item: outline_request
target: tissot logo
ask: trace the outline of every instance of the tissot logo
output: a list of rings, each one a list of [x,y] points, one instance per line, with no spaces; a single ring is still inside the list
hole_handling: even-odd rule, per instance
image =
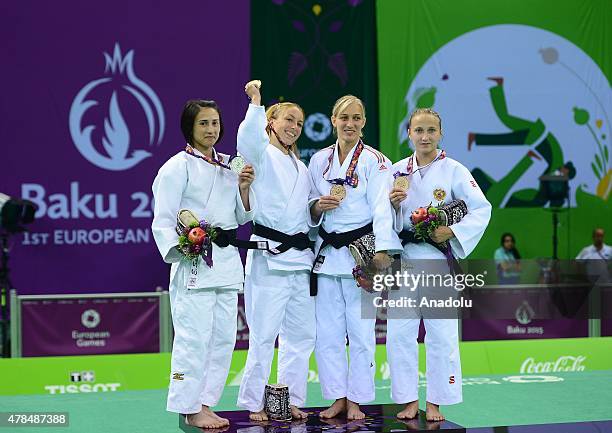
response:
[[[95,375],[94,371],[83,371],[81,372],[71,372],[70,375],[70,381],[73,382],[94,382],[95,380]]]

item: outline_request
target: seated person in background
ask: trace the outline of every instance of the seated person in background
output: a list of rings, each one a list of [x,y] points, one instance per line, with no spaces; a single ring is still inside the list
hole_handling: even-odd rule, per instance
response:
[[[593,244],[583,248],[577,256],[575,260],[586,260],[586,271],[591,281],[598,281],[601,283],[607,283],[611,281],[609,269],[608,269],[612,259],[612,247],[604,243],[604,239],[605,233],[603,228],[598,227],[593,230],[592,234]]]
[[[518,284],[520,280],[520,259],[521,257],[515,245],[515,237],[510,233],[504,233],[501,238],[501,247],[496,250],[494,254],[494,259],[496,263],[499,284]]]

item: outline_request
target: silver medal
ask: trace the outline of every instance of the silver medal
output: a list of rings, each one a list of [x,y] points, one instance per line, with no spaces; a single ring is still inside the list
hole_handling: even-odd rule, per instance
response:
[[[238,155],[236,155],[230,160],[229,165],[232,171],[238,174],[240,174],[240,173],[246,164],[246,162],[242,156]]]

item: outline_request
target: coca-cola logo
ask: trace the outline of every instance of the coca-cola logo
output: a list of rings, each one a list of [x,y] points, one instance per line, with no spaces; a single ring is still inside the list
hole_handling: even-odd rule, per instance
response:
[[[584,371],[585,367],[583,364],[587,357],[579,355],[577,356],[565,355],[567,356],[561,356],[557,359],[552,361],[546,361],[538,362],[532,357],[527,358],[522,364],[520,369],[520,373],[539,373],[552,372],[575,371]]]
[[[142,141],[148,141],[148,146],[159,145],[163,137],[165,126],[165,118],[161,101],[153,89],[135,74],[133,63],[134,59],[134,50],[129,51],[122,57],[120,46],[116,42],[112,57],[108,53],[104,53],[106,63],[105,72],[107,76],[87,83],[78,93],[74,99],[69,113],[69,126],[72,139],[76,147],[83,157],[96,166],[107,170],[120,171],[130,169],[153,154],[147,150],[135,148],[142,146]],[[149,130],[146,138],[137,135],[141,129]],[[143,119],[143,123],[130,126],[131,121]]]

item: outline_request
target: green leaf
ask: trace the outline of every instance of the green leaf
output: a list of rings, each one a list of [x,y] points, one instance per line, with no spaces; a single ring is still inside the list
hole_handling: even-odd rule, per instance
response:
[[[609,160],[609,152],[607,144],[604,148],[604,156],[606,164],[606,166]]]
[[[599,171],[593,162],[592,164],[591,162],[591,166],[598,180],[600,180],[602,177],[599,172]]]
[[[601,158],[596,153],[595,157],[597,164],[598,167],[601,173],[602,172],[603,174],[604,170],[603,165],[601,161]]]
[[[575,107],[573,108],[574,114],[574,120],[576,124],[580,125],[584,125],[588,123],[590,116],[589,117],[589,112],[585,110],[580,108]]]

